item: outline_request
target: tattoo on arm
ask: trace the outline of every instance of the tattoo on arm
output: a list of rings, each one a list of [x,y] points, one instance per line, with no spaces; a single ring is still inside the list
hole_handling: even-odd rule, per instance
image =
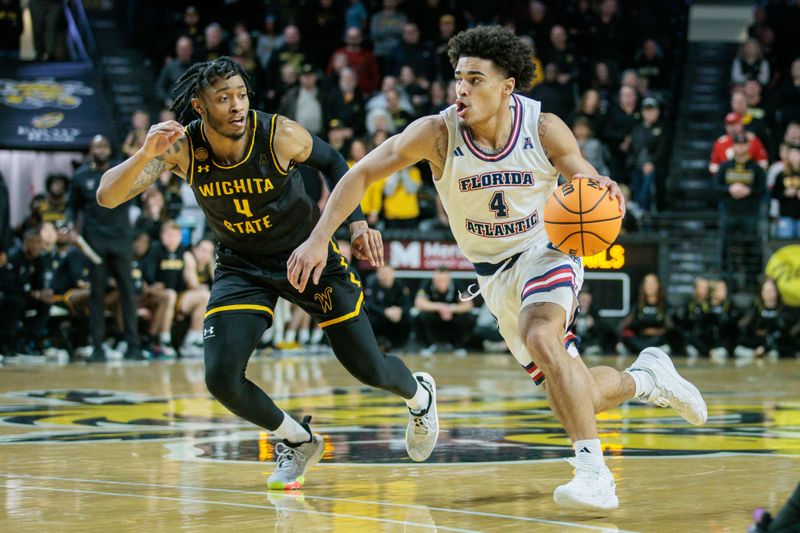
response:
[[[434,148],[436,155],[440,158],[440,162],[443,163],[446,159],[446,144],[442,142],[441,136],[437,136],[435,141]]]
[[[540,113],[538,119],[538,131],[539,141],[542,145],[546,157],[549,157],[549,152],[544,146],[543,139],[545,135],[547,130],[547,126],[546,119],[542,113]]]

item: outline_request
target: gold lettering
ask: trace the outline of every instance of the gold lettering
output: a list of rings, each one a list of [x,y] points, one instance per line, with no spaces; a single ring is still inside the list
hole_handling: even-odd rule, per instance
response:
[[[237,223],[233,223],[234,225],[237,229],[239,233],[244,233],[243,228],[242,230],[243,223],[239,222],[235,222]]]
[[[269,218],[269,215],[266,215],[261,219],[264,225],[265,230],[267,228],[273,227],[272,226],[272,224]]]
[[[230,182],[226,181],[220,182],[220,184],[222,188],[222,190],[225,195],[232,195],[233,193]]]
[[[254,229],[252,224],[248,221],[246,221],[244,222],[245,226],[245,229],[246,233],[251,234],[256,233],[255,229]]]
[[[232,183],[236,193],[245,193],[246,191],[245,180],[243,179],[237,179],[239,180],[234,180]]]
[[[254,226],[255,226],[256,230],[256,232],[262,232],[261,221],[260,219],[255,219],[251,221]]]
[[[223,222],[225,226],[229,231],[234,232],[234,229],[232,225],[228,220],[224,220]]]
[[[249,204],[249,200],[245,199],[233,199],[234,204],[236,212],[244,215],[249,218],[253,218],[253,213],[251,212]]]
[[[264,179],[264,192],[274,189],[274,187],[270,179]]]
[[[215,196],[214,195],[213,185],[211,184],[206,183],[206,184],[199,185],[199,189],[203,197],[211,196]]]
[[[253,180],[252,179],[248,179],[246,180],[248,191],[248,193],[252,194],[252,184]]]

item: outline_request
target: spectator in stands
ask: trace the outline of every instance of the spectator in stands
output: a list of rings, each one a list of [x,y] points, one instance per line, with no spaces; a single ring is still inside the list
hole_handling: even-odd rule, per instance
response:
[[[266,75],[267,91],[267,100],[277,105],[280,101],[281,93],[286,91],[296,81],[296,76],[299,72],[303,64],[311,63],[311,57],[301,40],[301,33],[297,26],[291,24],[285,27],[283,33],[284,44],[273,52],[268,63]],[[286,65],[291,65],[295,78],[290,84],[287,78]]]
[[[732,64],[731,73],[731,81],[736,84],[743,84],[748,80],[756,80],[762,85],[767,85],[770,80],[770,67],[768,62],[762,55],[761,46],[757,40],[751,38],[744,41],[740,47],[739,51]]]
[[[153,358],[173,358],[176,354],[174,348],[170,345],[172,320],[175,304],[175,293],[167,290],[162,283],[148,283],[146,270],[148,266],[147,259],[150,249],[151,240],[147,232],[139,232],[133,240],[132,251],[132,263],[131,276],[136,294],[138,314],[148,322],[147,334],[143,342],[151,351]]]
[[[589,355],[598,355],[610,352],[613,345],[613,334],[599,315],[596,309],[592,307],[593,301],[593,297],[588,287],[584,286],[578,296],[578,306],[579,312],[575,314],[573,329],[574,333],[580,338],[580,350],[582,354]]]
[[[628,86],[622,86],[619,90],[619,100],[618,105],[613,106],[608,113],[604,132],[602,137],[608,144],[614,163],[612,170],[617,176],[621,175],[631,147],[631,135],[635,126],[641,121],[641,116],[637,109],[638,98],[637,93],[634,89]]]
[[[15,61],[19,60],[20,45],[20,38],[23,31],[23,12],[20,4],[20,0],[0,0],[0,61]]]
[[[446,87],[444,82],[440,81],[435,81],[431,84],[429,106],[427,112],[420,113],[423,115],[435,115],[447,108],[450,104],[447,100]]]
[[[133,156],[143,144],[150,127],[150,117],[148,112],[140,109],[133,112],[131,116],[131,122],[132,128],[128,133],[122,145],[122,152],[129,157]]]
[[[36,311],[36,317],[47,316],[53,295],[52,290],[44,288],[44,262],[41,256],[42,240],[38,228],[26,230],[21,248],[16,248],[9,251],[5,264],[0,273],[0,299],[3,311],[0,315],[0,353],[7,357],[16,355],[20,349],[33,355],[41,355],[42,330],[38,329],[33,330],[25,329],[20,333],[19,325],[23,319],[26,310]]]
[[[306,35],[310,35],[314,37],[313,57],[311,62],[318,67],[324,67],[342,38],[344,28],[344,21],[343,12],[334,0],[318,0],[306,5],[314,12],[298,20],[303,20],[302,32]]]
[[[734,351],[734,355],[738,361],[746,362],[765,357],[772,360],[776,360],[782,355],[790,355],[785,350],[784,340],[786,325],[781,298],[775,282],[770,278],[765,278],[760,285],[759,292],[756,302],[739,322],[739,327],[743,332]]]
[[[402,131],[409,124],[414,120],[414,116],[402,107],[402,103],[399,89],[394,88],[385,92],[386,100],[386,109],[390,115],[391,119],[391,131],[398,133]]]
[[[391,175],[384,181],[383,192],[383,211],[386,229],[416,229],[420,214],[418,193],[422,183],[421,173],[415,165],[401,170]]]
[[[374,226],[378,223],[380,214],[383,206],[383,193],[384,179],[370,185],[360,203],[362,210],[369,225]],[[366,156],[368,152],[366,144],[362,139],[354,139],[350,147],[349,156],[347,160],[348,166],[351,167]],[[379,132],[378,137],[379,145],[386,137],[385,132]],[[376,146],[372,140],[372,147]]]
[[[728,296],[728,286],[724,280],[715,280],[712,285],[706,317],[706,333],[702,339],[708,348],[708,352],[712,361],[722,362],[726,360],[736,344],[737,338],[737,324],[739,317],[737,310],[732,304]]]
[[[667,87],[668,71],[667,65],[662,51],[657,42],[653,38],[644,40],[641,47],[636,53],[634,59],[634,65],[639,78],[647,80],[647,85],[650,90],[655,91],[661,91]]]
[[[215,244],[209,239],[200,239],[192,248],[192,253],[195,259],[197,276],[198,282],[202,285],[204,285],[210,289],[213,284],[216,263],[215,256]]]
[[[136,231],[147,233],[151,241],[155,241],[159,239],[161,232],[162,223],[169,218],[167,212],[164,196],[159,187],[154,184],[144,191],[141,196],[142,209],[134,225]]]
[[[401,42],[390,51],[388,73],[399,77],[402,66],[409,65],[413,71],[429,81],[434,79],[436,75],[436,52],[431,43],[421,40],[419,28],[415,22],[406,22],[403,26]]]
[[[532,98],[541,101],[542,109],[545,112],[553,113],[563,119],[567,117],[574,105],[571,88],[568,85],[568,77],[562,77],[559,67],[556,63],[550,63],[545,66],[544,81],[531,89],[529,93]]]
[[[323,107],[326,114],[325,124],[329,127],[334,120],[342,127],[349,129],[349,138],[362,136],[365,131],[365,103],[357,85],[355,72],[347,66],[340,73],[337,87],[327,92],[327,98]]]
[[[28,216],[19,225],[14,228],[13,232],[16,239],[20,241],[22,240],[27,230],[38,228],[42,221],[42,213],[46,200],[46,195],[42,193],[38,193],[33,196],[30,201],[28,207]]]
[[[410,291],[402,282],[397,280],[394,268],[387,264],[378,268],[374,276],[369,278],[365,287],[365,299],[370,321],[383,351],[388,351],[399,348],[403,348],[408,341],[412,323],[410,312],[412,304]]]
[[[413,113],[414,109],[410,101],[407,96],[399,85],[396,77],[392,76],[385,76],[381,81],[381,91],[375,94],[366,102],[366,109],[367,113],[376,108],[388,108],[387,93],[392,90],[396,90],[400,93],[401,107],[409,113]]]
[[[766,190],[766,176],[763,168],[750,159],[750,141],[746,133],[738,133],[733,135],[733,160],[722,163],[717,172],[714,182],[714,189],[720,201],[721,222],[721,263],[728,276],[734,271],[730,250],[733,243],[757,237],[761,223],[761,208]]]
[[[714,143],[712,150],[709,166],[709,170],[712,175],[718,172],[721,164],[734,158],[734,136],[739,137],[744,134],[748,147],[749,159],[766,170],[768,163],[768,155],[765,148],[760,139],[750,132],[745,132],[742,123],[741,117],[737,113],[729,112],[725,118],[725,135],[720,136]]]
[[[401,41],[404,24],[408,21],[405,14],[397,10],[398,0],[382,0],[383,9],[372,15],[370,22],[370,34],[374,49],[374,52],[380,63],[383,72],[388,72],[389,60],[392,51]]]
[[[429,79],[417,76],[417,73],[408,65],[403,65],[400,70],[398,89],[404,92],[409,98],[413,107],[414,111],[412,115],[416,118],[425,114],[430,104],[430,96],[428,88],[430,87]]]
[[[692,297],[682,308],[677,311],[674,321],[678,331],[682,336],[683,345],[688,356],[692,358],[696,358],[702,355],[707,356],[710,348],[706,343],[708,320],[710,289],[709,280],[701,276],[695,278]]]
[[[559,68],[560,82],[565,85],[570,84],[578,75],[579,66],[572,43],[569,41],[567,33],[564,27],[557,24],[552,27],[550,31],[548,44],[541,53],[537,54],[541,59],[544,64],[555,63]]]
[[[778,174],[771,192],[772,197],[779,203],[777,220],[775,222],[775,237],[779,239],[800,239],[800,144],[788,144],[786,148],[786,161],[784,169]]]
[[[606,116],[613,104],[613,97],[616,90],[616,84],[611,74],[610,69],[607,63],[601,61],[594,64],[592,80],[591,79],[590,87],[598,92],[600,103],[599,107],[602,114]]]
[[[429,356],[443,347],[438,345],[444,343],[449,344],[457,355],[465,355],[464,347],[466,338],[472,327],[474,321],[471,312],[473,306],[472,301],[461,301],[449,271],[446,267],[440,267],[434,272],[431,280],[424,283],[417,293],[414,305],[418,312],[417,318],[420,328],[420,334],[427,347],[421,351],[422,355]]]
[[[600,11],[597,23],[597,31],[592,40],[592,53],[597,60],[605,61],[612,65],[618,65],[622,60],[622,53],[624,41],[624,37],[626,33],[619,11],[617,0],[603,0],[600,4]]]
[[[229,49],[225,39],[225,33],[221,25],[216,22],[212,22],[205,27],[203,44],[201,48],[197,53],[197,60],[203,62],[208,61],[212,61],[222,56],[227,55],[226,51]]]
[[[357,77],[358,87],[362,95],[371,95],[378,87],[380,79],[380,73],[377,61],[372,52],[363,47],[363,35],[361,29],[354,27],[349,27],[346,32],[344,38],[345,46],[335,51],[331,58],[327,68],[327,73],[330,74],[334,71],[334,56],[341,54],[347,58],[347,64],[355,73]]]
[[[87,361],[98,362],[106,359],[103,343],[105,338],[104,301],[110,272],[114,278],[120,295],[124,324],[124,335],[127,345],[125,357],[129,359],[143,359],[139,342],[134,290],[130,275],[132,258],[132,230],[129,219],[129,201],[113,209],[102,208],[97,202],[96,195],[101,176],[109,167],[112,153],[109,140],[99,134],[92,139],[89,150],[89,163],[73,176],[69,202],[70,218],[93,250],[103,261],[99,264],[90,264],[91,293],[89,302],[91,338],[94,351]]]
[[[747,99],[743,90],[739,89],[733,89],[731,96],[731,111],[741,117],[742,124],[745,130],[751,132],[762,141],[765,145],[769,146],[769,136],[763,110],[759,108],[748,108]]]
[[[261,31],[255,32],[256,43],[255,52],[262,70],[266,71],[269,61],[274,50],[278,49],[284,44],[283,37],[278,31],[276,23],[276,18],[274,14],[268,13],[264,18],[264,25]]]
[[[606,146],[594,137],[594,131],[590,121],[583,116],[578,116],[573,122],[572,129],[583,157],[594,166],[600,175],[610,175],[609,165],[610,161],[610,155]]]
[[[667,159],[670,138],[666,124],[661,120],[660,105],[654,97],[647,97],[642,101],[641,122],[634,127],[631,133],[631,139],[627,162],[628,174],[631,178],[631,185],[633,200],[645,211],[649,210],[653,191],[659,177],[666,174]]]
[[[345,12],[345,28],[357,28],[363,31],[365,30],[369,19],[369,13],[361,0],[349,0],[350,5],[349,5]]]
[[[777,122],[779,126],[778,131],[781,131],[789,122],[800,122],[800,58],[796,58],[791,64],[790,75],[775,91],[775,97],[774,95]]]
[[[311,64],[304,64],[301,69],[299,84],[289,89],[283,97],[279,106],[277,112],[295,121],[315,135],[323,135],[323,107],[317,84],[317,71]]]
[[[454,70],[448,55],[448,48],[449,40],[456,34],[456,22],[455,17],[451,14],[445,14],[440,16],[438,26],[438,34],[434,43],[436,56],[437,72],[437,79],[446,81],[454,79]]]
[[[46,198],[40,207],[41,219],[42,222],[52,222],[57,228],[61,228],[66,225],[67,213],[67,204],[70,182],[68,176],[61,174],[49,174],[45,180]]]
[[[191,39],[185,36],[180,36],[176,42],[175,48],[176,54],[176,58],[163,66],[156,82],[156,94],[160,103],[168,107],[172,104],[171,93],[175,83],[182,74],[188,69],[192,62],[193,45]]]
[[[160,242],[153,245],[146,259],[147,265],[145,279],[152,284],[162,284],[165,289],[174,295],[175,306],[169,310],[164,320],[171,325],[175,313],[189,319],[189,329],[179,350],[182,357],[203,357],[203,320],[210,293],[207,287],[198,283],[196,262],[191,252],[182,245],[182,229],[175,221],[167,221],[162,226]],[[170,345],[172,340],[166,333],[161,336],[161,341],[166,345]]]
[[[603,131],[605,117],[600,108],[600,99],[598,91],[594,89],[587,89],[583,94],[577,108],[570,113],[566,121],[568,125],[572,126],[578,117],[584,117],[589,123],[593,132],[596,134]]]
[[[673,352],[667,338],[672,326],[662,285],[656,274],[650,273],[643,278],[639,288],[638,300],[631,314],[621,322],[622,332],[622,342],[617,344],[617,351],[622,355],[637,354],[646,347],[657,346],[667,353]]]
[[[62,59],[64,46],[62,26],[64,5],[60,0],[30,0],[28,4],[30,12],[32,25],[34,45],[37,61],[48,61]]]
[[[541,50],[546,46],[553,23],[548,13],[547,7],[545,3],[538,0],[532,0],[528,5],[527,17],[519,21],[518,33],[525,33],[529,35],[533,38],[535,46],[534,50]]]
[[[202,49],[204,38],[201,24],[200,23],[200,14],[195,6],[190,5],[185,8],[183,15],[182,23],[178,29],[172,33],[172,38],[170,42],[175,42],[181,36],[186,36],[191,39],[193,46],[193,50],[198,51]]]
[[[252,86],[258,89],[263,85],[263,77],[262,70],[254,49],[251,35],[245,31],[240,31],[236,33],[231,46],[231,57],[240,64],[248,75],[250,79]]]

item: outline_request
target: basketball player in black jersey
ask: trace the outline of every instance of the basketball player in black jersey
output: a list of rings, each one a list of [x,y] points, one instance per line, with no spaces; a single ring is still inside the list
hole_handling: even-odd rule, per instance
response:
[[[268,483],[271,489],[295,489],[303,485],[305,471],[319,461],[324,447],[323,439],[309,430],[309,416],[300,423],[276,406],[264,392],[245,377],[246,365],[265,329],[271,325],[275,301],[281,296],[308,311],[325,331],[336,356],[352,375],[366,384],[398,394],[405,399],[410,411],[406,440],[410,458],[420,461],[429,457],[438,436],[434,382],[427,373],[412,374],[400,359],[381,353],[365,312],[361,281],[331,241],[321,283],[300,293],[287,280],[286,263],[293,249],[307,238],[319,217],[318,207],[305,192],[297,167],[301,162],[323,172],[331,189],[348,168],[342,157],[330,146],[290,119],[249,109],[250,81],[240,65],[226,56],[213,61],[192,65],[176,83],[173,106],[177,119],[152,126],[140,151],[104,174],[96,198],[103,207],[114,207],[141,193],[167,169],[187,180],[217,237],[218,264],[204,323],[204,345],[207,389],[233,413],[268,430],[282,440],[276,447],[277,466]],[[377,265],[382,259],[381,234],[369,229],[359,209],[349,218],[353,252]]]

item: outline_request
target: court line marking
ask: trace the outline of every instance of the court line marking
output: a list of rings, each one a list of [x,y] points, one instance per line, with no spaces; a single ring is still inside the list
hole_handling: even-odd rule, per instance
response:
[[[21,490],[59,492],[135,498],[151,500],[159,500],[186,503],[196,503],[234,507],[271,510],[292,513],[312,514],[338,518],[346,518],[408,526],[409,525],[422,527],[427,529],[451,531],[461,533],[480,533],[476,530],[464,529],[445,526],[441,526],[384,518],[380,518],[347,514],[304,509],[282,509],[272,505],[268,506],[264,505],[229,502],[191,498],[181,498],[141,494],[86,490],[80,489],[66,489],[50,487],[30,486],[14,486],[7,483],[1,487],[11,490]]]
[[[370,505],[424,510],[510,520],[540,523],[551,525],[565,526],[598,531],[608,531],[608,527],[595,526],[579,523],[486,512],[411,504],[402,504],[384,501],[377,501],[305,495],[305,499],[336,502],[365,504]],[[252,495],[262,496],[267,493],[263,491],[251,491],[235,489],[226,489],[180,485],[176,485],[106,480],[71,478],[48,476],[41,476],[26,474],[10,474],[0,473],[0,477],[15,479],[28,479],[75,482],[116,485],[125,485],[152,488],[163,488]],[[634,533],[636,532],[618,529],[618,533]],[[113,495],[122,493],[108,493]],[[252,504],[241,504],[250,506]]]

